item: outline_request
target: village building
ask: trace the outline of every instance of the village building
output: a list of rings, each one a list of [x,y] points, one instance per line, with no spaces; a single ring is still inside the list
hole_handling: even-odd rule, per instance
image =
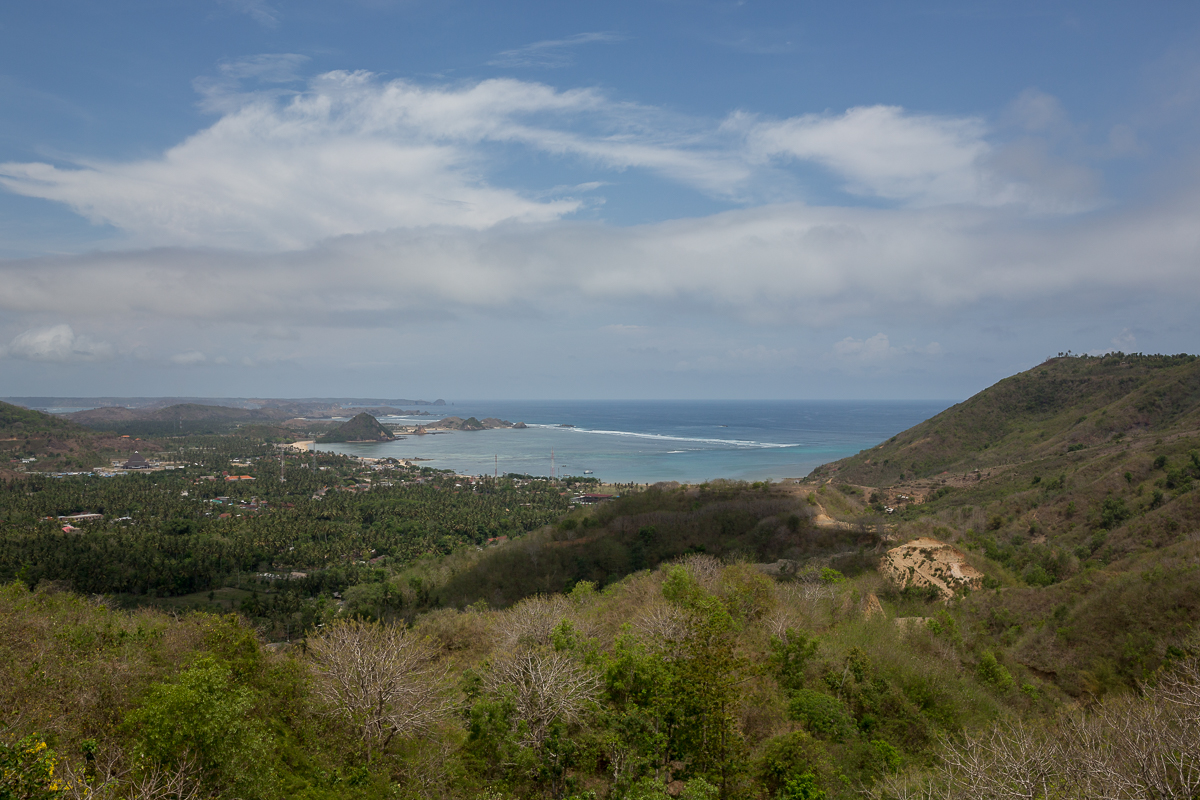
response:
[[[78,513],[78,514],[59,516],[58,519],[68,523],[94,521],[101,520],[104,516],[98,513]]]
[[[135,451],[132,455],[123,465],[123,469],[150,469],[151,465],[139,452]]]

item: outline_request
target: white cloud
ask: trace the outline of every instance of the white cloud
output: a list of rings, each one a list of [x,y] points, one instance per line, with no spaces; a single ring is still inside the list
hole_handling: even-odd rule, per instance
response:
[[[833,352],[838,356],[845,359],[853,359],[868,362],[885,360],[896,355],[899,351],[891,346],[888,335],[880,333],[865,340],[859,340],[849,337],[833,345]]]
[[[219,63],[216,76],[202,76],[193,80],[193,87],[201,96],[201,108],[207,112],[220,115],[235,114],[249,105],[286,102],[300,93],[289,85],[302,80],[301,69],[310,60],[306,55],[287,53],[267,53],[226,60]]]
[[[298,339],[298,334],[294,328],[282,325],[270,325],[258,328],[254,334],[254,338],[264,340],[294,340]]]
[[[1036,88],[1028,88],[1020,93],[1009,105],[1006,116],[1011,123],[1023,129],[1027,132],[1057,135],[1074,135],[1075,131],[1063,106],[1057,98]]]
[[[840,115],[807,115],[775,122],[759,122],[750,126],[747,137],[751,150],[763,157],[785,157],[816,161],[847,179],[846,189],[852,193],[911,202],[923,205],[987,201],[991,197],[980,170],[980,160],[991,150],[985,139],[986,127],[980,119],[907,114],[902,108],[890,106],[855,107]]]
[[[144,320],[243,321],[269,337],[299,325],[379,325],[471,313],[514,314],[530,320],[568,308],[611,308],[612,316],[640,323],[622,309],[632,305],[724,316],[757,324],[822,327],[857,320],[927,322],[985,304],[1006,308],[1010,317],[1109,304],[1127,306],[1132,297],[1200,298],[1199,246],[1194,227],[1200,196],[1181,196],[1150,210],[1103,213],[1053,225],[983,208],[852,209],[783,204],[626,228],[579,222],[512,224],[480,230],[437,226],[342,237],[299,252],[262,255],[174,249],[0,262],[0,308],[11,313],[64,313]]]
[[[179,366],[194,366],[203,364],[209,361],[208,357],[202,352],[195,350],[185,352],[173,355],[169,357],[168,361],[172,364]]]
[[[223,114],[215,123],[155,158],[126,162],[81,161],[68,166],[43,163],[0,163],[0,184],[16,193],[62,202],[95,223],[112,225],[126,234],[128,246],[196,246],[262,250],[301,249],[334,237],[397,229],[445,225],[481,230],[503,223],[556,221],[604,198],[583,201],[576,195],[598,189],[605,180],[583,181],[572,190],[518,190],[497,185],[487,175],[497,146],[520,148],[601,171],[645,170],[720,198],[748,203],[764,197],[794,197],[796,177],[787,172],[799,163],[820,163],[838,175],[849,192],[913,207],[1021,203],[1040,210],[1075,210],[1061,198],[1094,191],[1094,176],[1080,167],[1060,164],[1034,147],[1002,149],[988,142],[986,125],[979,119],[913,114],[892,106],[859,107],[838,115],[809,115],[774,121],[736,113],[722,123],[684,118],[656,108],[616,101],[593,89],[560,91],[541,84],[507,79],[452,86],[421,86],[405,80],[382,81],[367,72],[332,72],[313,78],[301,92],[280,87],[294,79],[305,58],[294,54],[267,54],[223,63],[220,79],[199,83],[206,106]],[[243,79],[267,85],[261,91],[240,91]]]
[[[848,337],[834,344],[832,348],[833,354],[843,361],[865,363],[863,364],[880,363],[913,353],[929,356],[938,356],[944,351],[938,342],[931,342],[924,346],[906,345],[898,347],[892,345],[888,336],[881,332],[869,338],[864,340]]]
[[[222,4],[249,16],[264,27],[273,28],[277,26],[279,21],[279,11],[264,0],[219,0]]]
[[[1134,333],[1128,328],[1124,328],[1119,335],[1115,337],[1111,340],[1111,344],[1121,350],[1132,352],[1136,346],[1137,339]]]
[[[624,35],[612,32],[587,32],[556,40],[544,40],[499,53],[496,58],[488,62],[488,65],[514,68],[519,67],[531,67],[554,68],[569,66],[574,62],[571,49],[585,44],[618,42],[627,39]]]
[[[51,327],[29,330],[15,337],[7,347],[0,347],[0,355],[22,360],[48,362],[74,362],[107,360],[114,357],[115,351],[111,344],[93,339],[84,335],[76,335],[71,326],[66,323]]]
[[[538,203],[512,190],[492,187],[479,177],[482,163],[469,147],[486,139],[514,139],[525,135],[513,118],[521,114],[585,108],[597,102],[588,92],[558,93],[546,87],[512,81],[491,81],[461,90],[424,90],[401,81],[380,84],[364,73],[330,73],[315,81],[310,92],[283,100],[255,95],[210,127],[168,151],[162,158],[130,163],[89,162],[67,169],[41,163],[0,165],[0,182],[14,192],[63,202],[93,222],[110,224],[130,234],[136,245],[192,245],[262,249],[288,249],[306,246],[329,237],[391,228],[446,224],[483,228],[505,220],[546,221],[575,210],[580,202],[566,197]]]

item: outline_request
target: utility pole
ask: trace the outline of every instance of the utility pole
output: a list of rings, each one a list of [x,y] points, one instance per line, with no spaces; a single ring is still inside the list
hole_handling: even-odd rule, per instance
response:
[[[554,452],[552,448],[551,455],[551,480],[555,479],[555,469]]]
[[[498,453],[494,457],[494,480],[498,480]]]
[[[285,482],[284,471],[284,452],[281,448],[280,455],[280,481],[281,483]]]

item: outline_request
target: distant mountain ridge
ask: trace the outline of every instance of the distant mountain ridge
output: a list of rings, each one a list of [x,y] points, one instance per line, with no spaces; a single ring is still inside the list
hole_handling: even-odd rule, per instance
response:
[[[135,421],[153,421],[160,422],[213,420],[234,421],[278,421],[290,419],[294,415],[287,410],[273,408],[251,409],[237,408],[191,403],[186,403],[159,409],[134,409],[122,407],[104,407],[62,415],[71,420],[92,427],[108,424]]]
[[[440,399],[433,401],[404,399],[315,397],[311,398],[162,397],[120,397],[112,396],[90,397],[25,396],[0,398],[2,401],[32,409],[100,407],[120,407],[144,409],[156,409],[185,404],[251,409],[268,407],[300,410],[308,408],[398,407],[407,406],[445,406],[447,401]]]

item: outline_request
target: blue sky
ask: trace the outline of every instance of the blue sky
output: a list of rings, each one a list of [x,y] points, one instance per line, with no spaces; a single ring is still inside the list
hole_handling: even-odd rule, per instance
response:
[[[1196,352],[1200,259],[1200,7],[1193,3],[759,3],[751,2],[523,3],[237,0],[48,2],[16,6],[0,15],[0,380],[5,394],[636,398],[961,398],[1059,351]]]

